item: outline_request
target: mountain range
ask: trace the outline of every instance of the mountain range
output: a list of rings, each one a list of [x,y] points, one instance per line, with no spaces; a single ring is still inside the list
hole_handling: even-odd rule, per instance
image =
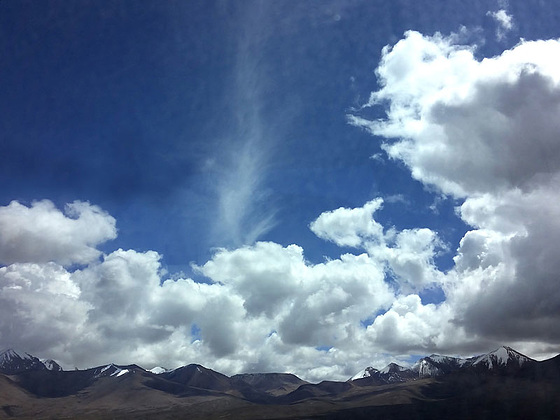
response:
[[[24,352],[11,349],[0,352],[0,418],[175,418],[204,419],[224,417],[246,419],[308,419],[313,418],[328,419],[381,418],[385,419],[478,418],[560,419],[560,355],[546,361],[536,361],[506,346],[489,353],[466,359],[432,354],[419,360],[410,368],[391,363],[380,370],[369,366],[345,382],[325,381],[315,384],[307,382],[290,373],[252,373],[235,375],[230,377],[197,364],[186,365],[173,370],[156,368],[149,371],[135,364],[125,365],[110,364],[89,369],[64,371],[56,361],[41,359]]]
[[[536,366],[537,362],[509,347],[503,346],[490,353],[465,359],[448,356],[443,356],[435,354],[422,358],[410,368],[405,367],[392,363],[380,370],[369,366],[351,378],[352,381],[373,382],[380,384],[385,384],[399,382],[404,382],[421,378],[436,377],[456,372],[471,372],[516,373],[525,365]]]

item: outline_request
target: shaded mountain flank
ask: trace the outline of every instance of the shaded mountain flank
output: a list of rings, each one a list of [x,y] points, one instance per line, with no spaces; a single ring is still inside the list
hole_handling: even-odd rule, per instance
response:
[[[89,369],[66,371],[49,367],[58,365],[12,349],[0,352],[0,418],[69,418],[92,419],[114,418],[133,419],[203,419],[224,418],[247,419],[462,419],[560,419],[560,355],[544,361],[536,361],[508,347],[502,347],[492,352],[467,359],[436,355],[426,356],[409,368],[392,363],[380,370],[369,366],[345,382],[325,381],[313,385],[289,373],[256,373],[227,376],[200,365],[192,364],[172,370],[158,369],[148,371],[137,365],[107,365]]]

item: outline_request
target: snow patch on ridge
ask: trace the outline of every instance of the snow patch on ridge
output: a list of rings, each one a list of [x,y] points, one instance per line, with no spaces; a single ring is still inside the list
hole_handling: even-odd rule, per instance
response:
[[[108,364],[110,365],[107,365],[101,369],[100,374],[101,374],[106,371],[115,366],[112,364]]]
[[[131,370],[127,369],[120,368],[120,367],[116,365],[111,363],[112,364],[107,365],[100,369],[98,373],[94,376],[97,378],[109,376],[112,377],[118,377],[130,372],[131,372]]]

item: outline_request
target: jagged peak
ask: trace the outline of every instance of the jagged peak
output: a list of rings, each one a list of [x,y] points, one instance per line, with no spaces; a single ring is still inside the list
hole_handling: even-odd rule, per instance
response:
[[[61,371],[63,370],[61,366],[55,360],[51,359],[40,359],[41,363],[43,363],[47,369],[47,370],[54,371]]]
[[[35,357],[26,352],[20,351],[18,351],[12,348],[8,348],[0,351],[0,360],[24,359],[26,359],[33,360]]]
[[[409,370],[409,368],[404,367],[392,362],[393,363],[390,363],[382,369],[378,371],[381,373],[385,373],[400,372],[407,370]]]
[[[0,369],[2,373],[13,374],[30,370],[39,370],[48,369],[47,366],[36,357],[26,352],[16,350],[12,348],[1,350],[0,355]]]
[[[511,347],[503,345],[501,348],[505,349],[509,354],[514,355],[519,358],[520,358],[531,360],[535,360],[523,354],[516,350]]]
[[[370,366],[368,366],[363,370],[359,372],[355,375],[349,379],[350,381],[355,380],[372,376],[377,373],[379,373],[379,370]]]
[[[497,366],[506,366],[512,363],[514,363],[520,366],[527,362],[534,361],[534,360],[524,355],[511,347],[506,346],[502,346],[497,349],[489,353],[475,357],[472,363],[473,366],[484,364],[491,369]]]

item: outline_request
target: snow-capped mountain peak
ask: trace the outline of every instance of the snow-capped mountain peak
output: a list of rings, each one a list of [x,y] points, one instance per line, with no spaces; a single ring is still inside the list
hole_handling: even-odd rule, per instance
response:
[[[112,363],[101,367],[95,368],[94,375],[95,378],[108,377],[119,377],[124,375],[128,373],[134,372],[136,365],[124,366],[119,366]]]
[[[412,371],[418,374],[418,377],[432,377],[441,375],[444,371],[438,367],[429,356],[421,359],[412,366]]]
[[[419,376],[437,376],[444,373],[449,373],[457,370],[468,369],[487,370],[518,368],[526,363],[535,361],[511,348],[506,346],[503,346],[489,353],[464,359],[446,356],[432,355],[418,362],[424,362],[423,368],[430,367],[422,375],[422,368]]]
[[[388,383],[406,381],[412,379],[434,377],[444,375],[455,372],[475,369],[478,370],[504,370],[517,369],[528,363],[535,363],[535,361],[511,348],[506,346],[503,346],[489,353],[469,358],[462,358],[433,354],[417,361],[410,369],[402,367],[394,363],[389,364],[384,368],[380,370],[370,367],[352,377],[350,380],[354,380],[371,377],[381,382]]]
[[[390,383],[405,382],[416,376],[410,369],[399,365],[395,363],[391,363],[379,370],[372,367],[368,367],[364,370],[355,375],[348,380],[352,381],[362,379],[367,379],[368,382],[385,383]]]
[[[0,351],[0,373],[9,374],[13,374],[30,370],[44,370],[48,368],[37,358],[25,352],[21,352],[10,348]]]
[[[56,371],[61,371],[63,370],[61,366],[55,361],[51,359],[40,359],[40,360],[46,368],[47,370]]]
[[[450,356],[439,355],[437,354],[433,354],[427,357],[429,358],[429,359],[437,363],[444,363],[459,364],[465,361],[467,359],[462,359]]]
[[[15,360],[33,360],[34,358],[33,356],[25,352],[18,352],[11,348],[9,349],[5,349],[1,351],[0,352],[0,361],[5,361],[9,362]]]
[[[393,373],[405,371],[410,369],[401,366],[395,363],[390,363],[382,369],[379,372],[383,374]]]
[[[510,366],[520,367],[526,363],[534,360],[526,356],[507,346],[503,346],[489,353],[473,358],[472,366],[485,366],[489,369],[494,369],[494,368]]]
[[[379,372],[379,370],[369,366],[363,370],[359,372],[351,378],[349,379],[352,380],[356,380],[358,379],[370,377],[374,375]]]
[[[416,373],[419,378],[440,376],[441,375],[452,372],[464,366],[468,360],[450,356],[444,356],[436,354],[431,355],[423,358],[414,364],[411,370]]]
[[[171,370],[158,366],[157,366],[153,368],[148,370],[148,372],[158,375],[164,373],[168,372]]]

